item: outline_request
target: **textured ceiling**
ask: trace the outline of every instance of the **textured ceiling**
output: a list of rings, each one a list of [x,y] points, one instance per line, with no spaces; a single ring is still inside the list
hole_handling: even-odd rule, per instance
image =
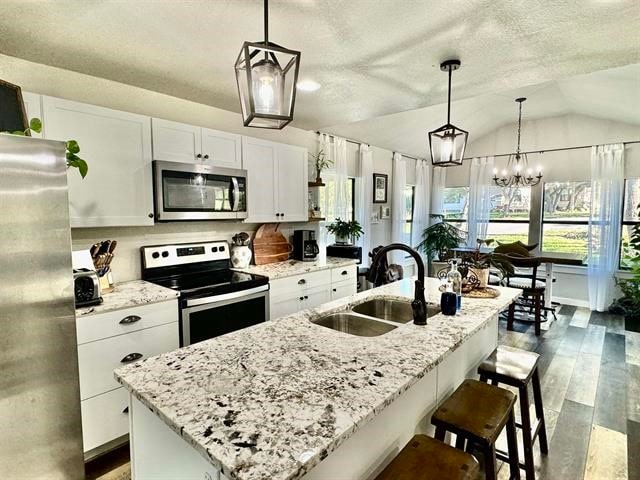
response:
[[[301,77],[313,79],[323,84],[319,92],[299,94],[293,126],[312,129],[351,122],[438,104],[446,100],[446,76],[437,69],[440,62],[449,57],[460,57],[464,67],[454,75],[454,95],[461,99],[639,62],[640,14],[638,0],[526,1],[463,0],[271,0],[271,41],[302,51]],[[239,111],[232,67],[243,40],[262,40],[262,2],[258,0],[3,0],[0,21],[0,52],[5,54],[126,83],[234,111]]]
[[[523,106],[523,120],[558,116],[573,113],[625,123],[640,125],[640,64],[626,66],[520,88],[493,94],[482,95],[453,102],[452,107],[452,123],[470,132],[469,143],[503,125],[517,122],[517,105],[514,100],[518,97],[528,97]],[[420,157],[427,156],[428,132],[444,125],[446,118],[446,104],[437,105],[352,123],[327,127],[323,131],[355,139],[388,149]],[[640,126],[637,134],[640,140]]]

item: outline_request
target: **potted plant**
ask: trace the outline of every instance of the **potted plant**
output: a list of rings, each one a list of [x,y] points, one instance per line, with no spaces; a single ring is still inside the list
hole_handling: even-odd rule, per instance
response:
[[[438,271],[447,266],[446,261],[453,256],[452,249],[458,247],[464,240],[464,232],[452,225],[446,222],[443,215],[432,214],[431,217],[441,220],[424,229],[421,243],[416,247],[427,256],[429,267],[430,276],[434,276]]]
[[[322,170],[328,168],[333,165],[333,161],[327,158],[325,153],[321,148],[316,155],[310,153],[310,156],[313,160],[314,166],[316,173],[316,177],[315,182],[319,184],[323,183],[321,176]]]
[[[492,252],[482,253],[479,248],[474,252],[465,258],[465,265],[468,269],[468,273],[472,274],[478,279],[479,283],[478,288],[486,288],[489,280],[490,268],[493,267],[499,271],[502,277],[510,276],[514,274],[514,266],[506,255],[499,253]],[[494,241],[483,241],[486,246]]]
[[[623,242],[623,249],[631,258],[629,262],[632,278],[616,279],[616,283],[622,292],[623,296],[615,300],[609,308],[612,313],[624,315],[627,329],[631,328],[637,331],[640,326],[640,223],[632,227],[630,239]],[[640,203],[637,210],[640,214]]]
[[[363,234],[363,230],[360,224],[356,220],[350,221],[344,221],[338,218],[332,223],[326,226],[329,233],[336,235],[335,236],[337,244],[346,245],[350,245],[353,243],[353,239],[357,239]]]

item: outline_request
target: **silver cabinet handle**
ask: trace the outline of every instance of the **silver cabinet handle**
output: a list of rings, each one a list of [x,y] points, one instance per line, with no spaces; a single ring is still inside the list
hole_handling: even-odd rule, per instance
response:
[[[302,296],[298,298],[300,299],[298,300],[303,301],[304,299],[304,297]]]
[[[306,283],[306,280],[304,279],[300,279],[297,283],[300,285],[302,285]]]
[[[202,154],[200,153],[199,152],[196,156],[196,158],[200,159],[202,158]]]
[[[203,158],[206,160],[209,159],[209,155],[207,154],[205,154]]]
[[[308,296],[305,295],[304,298],[305,300],[308,299]]]
[[[135,323],[141,320],[141,317],[137,315],[130,315],[125,317],[118,322],[121,324],[130,324]]]
[[[137,360],[143,357],[143,354],[135,352],[127,355],[120,360],[121,363],[129,363]]]
[[[128,414],[129,412],[129,408],[128,406],[124,408],[122,412],[124,414]]]
[[[348,271],[345,270],[341,272],[341,275],[348,275]]]

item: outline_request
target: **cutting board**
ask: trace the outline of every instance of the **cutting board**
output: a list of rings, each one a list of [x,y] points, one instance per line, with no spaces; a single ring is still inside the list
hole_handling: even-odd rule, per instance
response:
[[[254,259],[256,265],[262,265],[285,261],[289,259],[289,255],[292,251],[292,247],[289,243],[286,238],[278,229],[278,224],[263,224],[257,231],[253,241]]]

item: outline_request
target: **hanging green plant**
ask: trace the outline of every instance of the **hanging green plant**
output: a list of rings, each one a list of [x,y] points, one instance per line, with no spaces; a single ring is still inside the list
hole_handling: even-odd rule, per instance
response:
[[[66,143],[66,163],[68,168],[77,168],[82,178],[85,178],[88,172],[88,163],[77,155],[80,151],[80,146],[76,140],[68,140]],[[13,135],[26,136],[31,132],[37,133],[41,133],[42,129],[42,121],[38,118],[35,117],[31,119],[30,118],[29,127],[23,131],[19,130],[10,132],[0,132],[1,133],[8,133]]]

